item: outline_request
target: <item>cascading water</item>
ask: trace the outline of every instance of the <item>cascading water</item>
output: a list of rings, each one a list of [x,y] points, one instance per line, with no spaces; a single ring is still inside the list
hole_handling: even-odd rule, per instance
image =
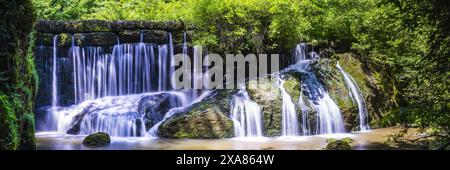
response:
[[[363,96],[358,87],[351,76],[346,73],[339,64],[339,61],[336,65],[336,66],[342,74],[344,78],[346,85],[350,92],[350,96],[357,102],[358,108],[358,112],[360,123],[359,127],[361,131],[365,131],[370,130],[367,119],[368,119],[367,114],[366,104]]]
[[[303,98],[303,94],[302,96],[303,91],[300,91],[299,101],[298,103],[301,110],[301,116],[302,124],[301,122],[302,135],[306,136],[310,135],[310,133],[309,129],[311,129],[311,123],[307,120],[309,120],[309,110],[312,109],[308,106]]]
[[[257,103],[253,102],[250,98],[246,90],[241,90],[234,95],[231,105],[231,118],[233,122],[236,137],[262,137],[262,129],[263,131],[262,118],[261,109]]]
[[[285,136],[297,136],[298,134],[298,123],[295,106],[293,103],[291,98],[284,88],[284,80],[280,78],[278,78],[278,85],[280,89],[282,97],[283,104],[282,105],[282,135]]]
[[[303,135],[319,134],[341,133],[345,132],[343,121],[339,107],[336,104],[330,97],[327,91],[323,88],[322,84],[318,82],[313,72],[311,72],[309,66],[312,60],[307,59],[306,52],[305,53],[306,45],[304,44],[299,44],[296,49],[295,55],[306,55],[304,56],[294,56],[296,60],[295,63],[281,72],[294,71],[302,73],[301,88],[303,93],[308,100],[308,102],[314,109],[317,112],[315,124],[316,124],[315,131],[316,132],[312,131],[309,120],[308,110],[307,106],[306,109],[302,108],[302,131]],[[318,58],[318,53],[310,53],[309,58],[314,59]],[[301,106],[306,104],[301,95],[300,94],[299,105]]]
[[[171,34],[169,34],[169,43],[161,45],[147,44],[142,42],[134,44],[120,44],[114,45],[111,53],[107,53],[102,47],[82,47],[77,46],[73,43],[71,50],[74,76],[73,78],[74,84],[75,104],[87,100],[91,100],[107,96],[113,96],[142,93],[156,91],[166,91],[171,89],[169,79],[175,68],[171,66],[173,55],[173,48]],[[158,58],[155,58],[154,47],[158,48],[157,53]],[[141,42],[144,36],[141,33]]]
[[[159,45],[144,43],[144,36],[141,32],[139,43],[129,44],[121,44],[117,37],[117,44],[113,46],[110,53],[105,47],[80,47],[75,43],[75,39],[72,35],[72,44],[68,52],[69,61],[58,63],[67,59],[58,55],[58,36],[53,37],[52,70],[52,103],[52,107],[48,110],[53,116],[52,120],[48,119],[44,124],[53,124],[56,130],[61,133],[78,134],[84,135],[102,131],[108,133],[112,136],[144,136],[150,127],[146,127],[147,119],[152,121],[156,124],[168,115],[163,114],[173,108],[183,108],[196,99],[189,96],[193,93],[189,91],[178,92],[170,90],[169,84],[171,75],[174,71],[173,63],[174,48],[172,42],[172,34],[168,34],[168,43]],[[73,83],[73,105],[65,107],[59,107],[58,88],[58,64],[66,64],[72,71],[69,83]],[[187,52],[187,45],[184,41],[183,52]],[[63,91],[64,96],[72,96],[68,91]],[[42,130],[50,130],[48,127]]]
[[[57,57],[58,41],[58,37],[56,34],[53,38],[53,50],[52,67],[52,107],[55,108],[58,104],[58,99],[57,78]]]

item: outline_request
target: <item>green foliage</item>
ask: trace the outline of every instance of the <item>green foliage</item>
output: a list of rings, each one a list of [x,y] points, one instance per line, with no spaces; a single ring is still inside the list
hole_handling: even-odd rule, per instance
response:
[[[15,1],[0,1],[0,10],[2,14],[0,21],[0,64],[0,77],[0,149],[35,149],[33,108],[33,104],[36,90],[37,78],[37,74],[34,67],[34,56],[33,52],[34,46],[34,34],[32,31],[35,19],[32,2],[28,0],[17,0]]]
[[[18,129],[17,119],[15,115],[13,107],[9,100],[8,96],[4,95],[5,94],[0,94],[0,123],[1,121],[0,128],[0,149],[3,150],[13,150],[18,148],[20,139],[19,140],[18,131],[17,133]]]

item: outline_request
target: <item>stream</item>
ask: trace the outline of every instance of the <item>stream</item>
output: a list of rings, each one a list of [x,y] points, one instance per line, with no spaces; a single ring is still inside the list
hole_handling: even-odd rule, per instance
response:
[[[353,142],[351,143],[352,149],[359,150],[384,149],[393,149],[384,143],[390,135],[394,134],[400,131],[400,127],[391,127],[389,128],[383,128],[362,132],[358,132],[339,134],[290,137],[249,137],[241,138],[219,139],[172,139],[160,138],[138,137],[111,137],[111,144],[103,147],[91,148],[83,146],[82,141],[85,136],[81,135],[70,135],[47,132],[36,134],[37,140],[37,149],[40,150],[243,150],[241,149],[250,150],[322,150],[327,144],[326,140],[331,138],[338,139],[348,137],[353,139]]]

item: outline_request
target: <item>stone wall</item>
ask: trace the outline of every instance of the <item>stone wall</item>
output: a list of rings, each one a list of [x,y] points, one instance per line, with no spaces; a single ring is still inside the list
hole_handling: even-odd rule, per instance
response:
[[[108,21],[96,20],[74,21],[63,21],[41,20],[37,22],[35,27],[37,32],[37,45],[52,46],[52,40],[54,35],[56,34],[60,35],[59,47],[66,47],[71,45],[71,36],[74,36],[76,44],[80,46],[110,46],[116,44],[118,40],[122,43],[136,43],[141,41],[141,35],[143,35],[143,43],[149,43],[162,44],[167,42],[168,33],[172,33],[174,44],[180,44],[183,40],[183,34],[187,32],[187,40],[190,40],[192,33],[192,25],[188,25],[182,22],[173,21],[163,22],[141,21]]]

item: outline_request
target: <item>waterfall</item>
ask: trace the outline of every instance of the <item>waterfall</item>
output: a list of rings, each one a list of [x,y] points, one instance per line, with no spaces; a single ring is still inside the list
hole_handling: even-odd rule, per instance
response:
[[[53,38],[53,50],[52,67],[52,106],[53,108],[57,106],[58,104],[58,98],[57,77],[57,55],[58,41],[58,37],[56,34]]]
[[[297,136],[298,134],[298,123],[295,106],[292,101],[292,100],[290,96],[286,91],[284,87],[284,79],[283,81],[280,77],[276,80],[278,80],[278,85],[280,89],[282,97],[283,104],[282,105],[282,135],[285,136]]]
[[[331,98],[328,93],[317,79],[313,72],[311,72],[310,66],[311,60],[306,59],[305,52],[306,49],[304,44],[300,44],[296,50],[295,55],[302,55],[300,56],[294,56],[296,60],[296,63],[283,70],[284,73],[291,70],[302,73],[301,84],[302,93],[305,95],[308,100],[308,102],[317,113],[315,122],[316,126],[315,132],[312,131],[310,126],[311,122],[309,122],[308,108],[304,109],[306,105],[305,101],[303,99],[299,99],[299,104],[302,108],[302,131],[303,135],[316,134],[320,134],[341,133],[345,132],[344,124],[341,113],[339,108],[336,104]],[[313,59],[317,59],[319,57],[317,53],[311,52],[309,58]]]
[[[53,36],[53,51],[51,59],[51,74],[49,74],[52,79],[51,87],[52,107],[48,110],[54,119],[47,119],[43,124],[50,123],[59,133],[80,134],[85,135],[96,132],[106,132],[113,136],[142,136],[147,135],[145,122],[147,111],[142,111],[140,103],[149,100],[147,105],[154,105],[164,101],[158,109],[150,110],[158,113],[160,117],[156,116],[152,121],[159,121],[170,117],[176,108],[185,108],[191,103],[196,102],[205,97],[206,91],[199,97],[189,90],[183,91],[171,91],[170,79],[174,71],[173,63],[174,49],[171,32],[167,34],[167,43],[159,45],[144,43],[144,35],[142,31],[138,43],[121,44],[118,36],[116,40],[116,44],[111,48],[90,46],[81,47],[76,44],[74,35],[71,36],[72,43],[65,56],[58,55],[58,35]],[[58,91],[58,81],[69,84],[68,88],[63,91]],[[185,34],[183,38],[183,53],[188,54],[188,48]],[[58,95],[73,99],[65,102],[60,102],[61,98]],[[59,107],[60,103],[75,104],[70,106]],[[161,122],[157,123],[152,129],[156,129]],[[60,71],[62,75],[60,80],[58,76]],[[65,77],[69,77],[68,82]],[[61,67],[61,71],[57,69]]]
[[[231,110],[230,108],[231,113],[230,115],[233,122],[236,137],[262,137],[262,129],[263,131],[262,118],[261,109],[258,104],[252,101],[249,96],[246,90],[241,90],[234,95],[231,104]]]
[[[112,136],[119,137],[144,136],[147,134],[144,120],[147,109],[156,106],[157,100],[152,99],[161,96],[166,95],[170,96],[167,102],[175,107],[185,106],[189,102],[186,97],[186,94],[178,92],[156,92],[154,93],[148,93],[128,95],[118,96],[111,96],[85,101],[77,105],[74,105],[57,110],[58,115],[58,132],[63,133],[69,132],[75,130],[77,134],[86,135],[97,132],[106,132]],[[142,105],[149,102],[150,106]]]
[[[309,120],[310,119],[309,114],[309,110],[312,108],[309,108],[305,101],[304,101],[302,93],[304,92],[302,91],[300,91],[299,102],[299,106],[301,109],[301,116],[302,124],[301,122],[302,135],[306,136],[310,135],[310,133],[309,129],[311,129],[310,123]]]
[[[345,72],[341,67],[338,61],[336,65],[336,66],[342,74],[344,78],[346,85],[350,92],[350,96],[357,102],[358,108],[358,112],[360,123],[359,127],[361,131],[371,130],[370,129],[367,119],[368,119],[366,105],[364,98],[358,87],[352,77]]]
[[[80,47],[72,43],[71,51],[73,66],[74,97],[75,103],[82,102],[86,100],[91,100],[107,96],[112,96],[132,94],[142,93],[154,91],[153,84],[158,84],[158,91],[166,90],[167,84],[163,83],[169,76],[166,72],[168,64],[165,62],[160,64],[159,75],[158,83],[154,83],[152,78],[156,77],[154,66],[156,66],[155,61],[154,45],[142,43],[132,44],[118,44],[113,46],[111,53],[106,53],[102,47]],[[161,62],[166,59],[165,45],[159,49],[160,52],[158,57]]]
[[[301,43],[297,44],[297,45],[294,52],[294,57],[295,61],[299,61],[307,59],[306,58],[306,53],[305,55],[306,48],[306,44],[302,43]]]

